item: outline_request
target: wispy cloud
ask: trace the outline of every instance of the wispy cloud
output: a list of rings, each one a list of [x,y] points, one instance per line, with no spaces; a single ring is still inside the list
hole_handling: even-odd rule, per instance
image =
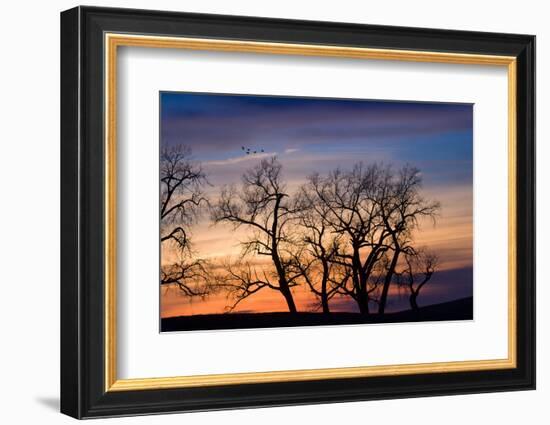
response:
[[[299,149],[295,148],[287,148],[289,149],[285,149],[284,153],[287,154],[293,153],[299,151]]]
[[[224,165],[235,164],[269,157],[276,155],[276,153],[272,152],[264,152],[264,153],[245,155],[229,158],[222,160],[218,160],[204,161],[203,164],[207,166],[219,166]]]

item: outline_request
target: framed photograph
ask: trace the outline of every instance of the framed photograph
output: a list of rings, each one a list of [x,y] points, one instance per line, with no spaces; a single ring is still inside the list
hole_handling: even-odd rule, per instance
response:
[[[534,36],[120,9],[78,7],[61,13],[61,161],[62,165],[61,412],[79,418],[535,389],[535,233]]]

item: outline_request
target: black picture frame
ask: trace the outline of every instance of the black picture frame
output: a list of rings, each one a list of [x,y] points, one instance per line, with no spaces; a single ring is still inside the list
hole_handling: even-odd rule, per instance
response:
[[[530,35],[488,33],[244,17],[88,7],[77,7],[61,13],[61,386],[61,412],[76,418],[82,418],[320,403],[535,389],[535,37]],[[104,189],[105,185],[104,116],[104,36],[106,32],[256,41],[455,53],[515,56],[517,63],[517,152],[516,156],[517,300],[517,367],[511,369],[316,380],[113,392],[105,390],[105,290]]]

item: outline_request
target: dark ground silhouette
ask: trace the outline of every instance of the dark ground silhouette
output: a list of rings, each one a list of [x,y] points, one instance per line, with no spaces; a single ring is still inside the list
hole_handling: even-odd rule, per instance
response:
[[[422,307],[415,311],[409,310],[392,313],[363,315],[359,313],[345,313],[337,312],[326,315],[321,313],[301,312],[292,314],[287,312],[263,313],[236,313],[205,315],[183,316],[161,319],[161,332],[180,331],[226,329],[261,328],[330,325],[380,323],[391,323],[436,321],[473,320],[473,298],[469,297],[453,301]]]

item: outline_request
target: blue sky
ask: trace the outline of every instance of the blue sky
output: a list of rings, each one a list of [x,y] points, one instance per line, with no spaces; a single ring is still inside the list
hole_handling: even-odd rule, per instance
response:
[[[472,104],[456,104],[337,99],[162,92],[161,97],[161,141],[162,145],[185,144],[191,147],[195,158],[201,161],[222,161],[243,156],[242,146],[278,155],[282,163],[290,152],[294,161],[301,159],[302,165],[315,165],[320,172],[337,165],[345,168],[358,160],[391,162],[397,165],[408,162],[422,169],[426,184],[472,184]],[[296,177],[292,166],[288,163],[292,178]]]

